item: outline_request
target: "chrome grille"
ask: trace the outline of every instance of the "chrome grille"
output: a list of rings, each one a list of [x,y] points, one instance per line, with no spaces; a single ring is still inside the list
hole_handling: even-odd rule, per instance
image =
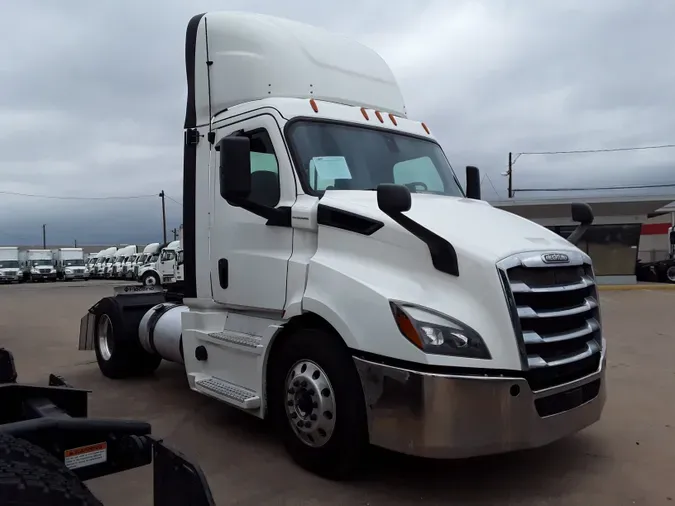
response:
[[[596,372],[600,364],[602,345],[602,330],[596,285],[590,259],[581,253],[565,252],[570,261],[564,264],[545,264],[543,253],[530,253],[509,258],[499,263],[500,273],[508,301],[526,375],[531,388],[536,391],[566,383]]]

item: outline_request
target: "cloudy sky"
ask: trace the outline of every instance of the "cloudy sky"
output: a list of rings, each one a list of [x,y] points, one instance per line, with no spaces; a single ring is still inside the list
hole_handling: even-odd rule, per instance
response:
[[[487,176],[482,187],[487,199],[506,199],[506,179],[499,174],[506,169],[508,153],[560,151],[675,144],[675,3],[671,0],[564,0],[414,0],[344,0],[340,2],[249,0],[35,1],[3,2],[0,18],[0,83],[0,191],[56,197],[40,198],[0,193],[0,244],[40,244],[42,223],[46,223],[49,243],[142,243],[161,239],[160,189],[167,192],[168,229],[181,224],[182,126],[185,105],[184,40],[186,22],[195,13],[226,8],[284,16],[349,34],[376,49],[390,64],[404,93],[410,117],[426,121],[442,144],[463,181],[463,166],[477,164]],[[514,167],[515,188],[573,188],[675,183],[675,148],[638,151],[551,156],[522,155]],[[631,192],[648,192],[675,195],[675,187]],[[561,196],[557,193],[520,193],[518,197]],[[100,197],[139,197],[123,200]]]

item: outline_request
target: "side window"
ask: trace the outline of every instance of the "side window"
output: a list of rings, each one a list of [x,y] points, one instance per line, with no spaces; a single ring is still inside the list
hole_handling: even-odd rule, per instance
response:
[[[243,134],[248,136],[251,142],[251,193],[249,199],[251,201],[267,207],[274,207],[279,203],[280,197],[280,187],[278,161],[269,135],[265,129],[259,129]]]
[[[444,192],[444,186],[437,169],[429,157],[423,157],[400,162],[394,165],[393,170],[393,177],[396,184],[407,185],[411,190],[416,191]]]

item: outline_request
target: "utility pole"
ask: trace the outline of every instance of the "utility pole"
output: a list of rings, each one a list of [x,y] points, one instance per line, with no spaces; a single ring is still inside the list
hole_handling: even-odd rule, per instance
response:
[[[74,247],[77,248],[77,239],[74,239]]]
[[[43,224],[42,227],[43,248],[44,249],[46,249],[46,224]]]
[[[512,152],[509,152],[508,157],[508,168],[507,172],[508,178],[508,197],[509,199],[513,197],[512,176],[513,161],[512,156]]]
[[[166,244],[167,242],[166,216],[165,211],[165,193],[163,189],[158,196],[161,198],[162,204],[162,209],[163,231],[163,243]]]
[[[174,241],[178,239],[178,232],[177,228],[174,228],[169,231],[173,234],[174,238]]]

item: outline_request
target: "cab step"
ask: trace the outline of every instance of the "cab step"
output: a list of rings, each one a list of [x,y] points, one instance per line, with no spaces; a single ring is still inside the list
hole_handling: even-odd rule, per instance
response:
[[[258,336],[232,331],[222,331],[220,332],[210,332],[205,334],[211,342],[218,344],[227,346],[251,353],[256,354],[261,354],[263,351],[262,339]]]
[[[225,402],[247,410],[251,410],[259,408],[261,403],[261,399],[255,392],[223,380],[208,376],[210,377],[204,377],[195,381],[195,388],[199,391],[205,394],[219,399]]]

